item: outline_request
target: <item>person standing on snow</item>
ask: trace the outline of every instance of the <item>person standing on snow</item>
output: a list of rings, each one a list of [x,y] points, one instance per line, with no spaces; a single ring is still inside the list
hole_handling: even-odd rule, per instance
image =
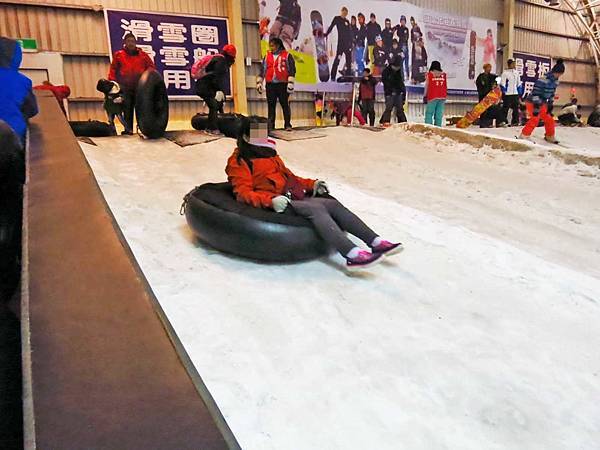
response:
[[[214,56],[206,66],[205,71],[206,74],[197,80],[196,85],[196,94],[203,99],[209,109],[209,113],[207,125],[207,132],[217,135],[221,134],[218,129],[218,113],[223,113],[223,107],[225,100],[225,95],[224,91],[229,80],[229,69],[234,64],[237,51],[235,46],[231,44],[226,44],[219,54]]]
[[[298,177],[287,167],[277,153],[275,140],[268,138],[267,128],[261,117],[250,117],[244,119],[237,147],[227,162],[226,173],[237,201],[259,208],[270,209],[278,213],[283,213],[289,208],[298,215],[307,219],[311,222],[317,234],[330,246],[338,251],[346,260],[346,268],[351,269],[365,268],[379,261],[384,255],[389,256],[402,250],[402,245],[385,240],[367,226],[364,222],[335,199],[328,196],[329,190],[326,181]],[[370,251],[361,249],[347,237],[346,231],[362,240],[370,247]]]
[[[341,57],[344,56],[345,60],[344,70],[342,71],[343,75],[351,75],[352,53],[353,31],[347,18],[348,10],[346,7],[342,7],[341,11],[339,16],[335,16],[324,35],[326,39],[331,32],[335,27],[337,30],[337,49],[335,58],[332,66],[331,79],[333,81],[337,80],[338,76],[337,72]]]
[[[551,71],[544,76],[536,80],[532,91],[526,100],[526,107],[530,118],[518,138],[531,140],[531,135],[539,123],[540,119],[544,121],[545,131],[545,141],[556,144],[559,143],[555,136],[555,124],[554,119],[548,111],[552,109],[554,98],[559,82],[560,77],[564,74],[565,70],[564,60],[558,59]]]
[[[397,56],[383,72],[382,77],[382,81],[384,86],[385,102],[385,110],[380,120],[380,124],[384,126],[390,126],[392,110],[396,109],[397,123],[407,122],[404,110],[404,105],[406,97],[406,90],[403,77],[402,60]]]
[[[369,121],[370,126],[373,127],[375,123],[375,107],[376,85],[378,84],[378,80],[372,76],[369,68],[364,68],[363,77],[360,82],[359,87],[359,95],[358,99],[364,119]]]
[[[497,85],[497,75],[492,72],[492,65],[488,63],[483,65],[483,72],[476,78],[476,85],[480,103]],[[505,124],[500,116],[502,115],[500,107],[497,105],[492,105],[482,114],[479,121],[480,123],[480,128],[492,128],[495,119],[498,127],[504,126]]]
[[[508,113],[512,110],[511,126],[519,126],[519,100],[523,90],[520,77],[513,59],[509,59],[507,62],[507,69],[503,71],[501,76],[500,87],[503,93],[503,119],[508,123]]]
[[[10,126],[19,137],[22,145],[25,143],[25,139],[28,119],[36,115],[38,111],[37,102],[32,89],[32,81],[18,71],[22,60],[22,50],[20,44],[15,40],[3,37],[0,37],[0,119]]]
[[[424,101],[426,105],[425,118],[425,123],[430,124],[434,124],[439,127],[443,126],[443,118],[447,93],[447,78],[446,73],[442,71],[441,65],[439,61],[433,61],[427,74],[424,93]]]
[[[266,91],[268,107],[268,127],[270,131],[275,129],[276,109],[276,105],[278,100],[282,108],[284,119],[284,127],[286,131],[292,131],[291,118],[291,112],[289,100],[289,96],[294,92],[296,68],[294,57],[285,49],[282,40],[278,38],[271,38],[269,43],[270,49],[263,60],[260,74],[257,78],[256,84],[258,93],[262,95],[263,89],[263,81],[266,81]]]
[[[125,123],[125,130],[121,133],[124,135],[133,135],[133,123],[136,91],[139,80],[144,72],[150,68],[155,68],[154,64],[150,57],[141,49],[137,47],[136,36],[132,33],[127,33],[124,37],[123,49],[114,53],[108,76],[108,80],[117,82],[122,90],[124,99],[123,108]]]

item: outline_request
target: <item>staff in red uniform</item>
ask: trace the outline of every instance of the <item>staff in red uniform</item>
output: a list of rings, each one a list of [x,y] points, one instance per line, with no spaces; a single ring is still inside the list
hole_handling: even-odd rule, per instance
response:
[[[276,108],[277,100],[281,105],[284,117],[284,126],[287,131],[292,130],[291,119],[291,110],[289,102],[289,96],[294,92],[296,68],[294,58],[284,47],[282,40],[278,38],[271,38],[269,42],[270,50],[263,60],[261,72],[257,80],[257,90],[260,95],[263,91],[263,81],[266,81],[266,91],[268,107],[268,129],[272,131],[275,127]]]
[[[439,61],[433,61],[427,74],[424,95],[424,103],[426,104],[425,119],[425,123],[430,124],[434,124],[439,127],[443,126],[443,120],[446,98],[447,100],[447,77],[446,73],[442,71],[441,65]]]
[[[138,82],[142,74],[149,68],[155,68],[154,64],[150,57],[141,49],[137,47],[136,38],[132,33],[127,33],[124,37],[124,42],[123,49],[114,53],[108,76],[108,80],[117,82],[120,86],[124,99],[123,106],[126,129],[122,134],[133,135],[133,117],[135,102],[135,95]]]

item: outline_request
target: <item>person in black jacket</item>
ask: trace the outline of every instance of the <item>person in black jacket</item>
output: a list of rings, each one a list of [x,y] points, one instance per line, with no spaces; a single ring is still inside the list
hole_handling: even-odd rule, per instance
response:
[[[345,67],[343,71],[343,75],[351,75],[352,52],[353,32],[351,28],[350,23],[347,18],[348,12],[347,8],[343,6],[339,16],[335,16],[325,34],[325,38],[330,34],[334,27],[337,29],[337,49],[331,72],[331,78],[334,82],[338,76],[337,72],[341,57],[344,56],[345,60]]]
[[[271,38],[276,37],[282,39],[287,49],[292,48],[292,42],[297,38],[301,25],[301,8],[299,5],[297,0],[280,0],[280,5],[278,9],[278,13],[272,26],[269,33]]]
[[[383,72],[382,77],[382,81],[384,86],[385,102],[385,110],[380,120],[380,124],[384,126],[389,126],[391,119],[391,115],[394,108],[396,109],[397,122],[400,123],[407,121],[404,111],[404,106],[406,95],[406,90],[404,82],[401,58],[396,57]]]
[[[395,30],[396,29],[392,28],[391,19],[386,18],[384,28],[381,33],[382,38],[384,47],[388,52],[391,50],[394,37]]]
[[[387,64],[389,55],[385,48],[384,48],[382,39],[379,35],[376,39],[376,45],[373,51],[373,75],[376,76],[381,76],[381,75]]]
[[[398,39],[400,49],[404,55],[404,67],[405,79],[408,79],[410,76],[409,61],[409,37],[410,33],[408,28],[406,25],[407,19],[403,14],[400,18],[400,23],[395,28]]]
[[[219,112],[223,114],[223,105],[225,100],[225,96],[224,92],[226,84],[229,79],[229,69],[234,64],[236,55],[236,49],[234,45],[228,44],[223,47],[220,54],[213,57],[206,67],[206,75],[196,81],[196,94],[202,98],[209,109],[209,114],[207,126],[207,132],[219,135],[217,120]]]
[[[483,72],[476,78],[476,86],[477,88],[479,101],[482,101],[497,85],[497,75],[493,73],[491,64],[487,63],[483,65]],[[491,128],[495,119],[499,127],[503,125],[500,118],[501,112],[499,105],[493,105],[485,111],[481,116],[479,122],[481,128]]]
[[[360,13],[356,16],[358,17],[358,22],[357,26],[353,29],[353,33],[354,57],[358,74],[362,74],[364,70],[365,66],[365,53],[367,34],[365,23],[365,18],[364,14]]]
[[[382,30],[380,25],[377,23],[375,13],[370,13],[370,22],[366,24],[367,39],[367,43],[368,49],[367,60],[368,64],[373,62],[373,52],[376,44],[376,40],[377,36],[380,36]]]
[[[597,105],[594,110],[590,115],[587,122],[587,125],[593,127],[600,127],[600,105]]]

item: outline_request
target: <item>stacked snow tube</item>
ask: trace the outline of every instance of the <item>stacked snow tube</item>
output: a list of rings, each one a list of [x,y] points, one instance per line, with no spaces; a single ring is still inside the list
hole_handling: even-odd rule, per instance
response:
[[[212,247],[225,253],[256,260],[268,262],[295,262],[317,258],[327,254],[330,250],[322,239],[317,235],[310,221],[297,215],[289,208],[282,214],[240,203],[234,197],[231,183],[210,183],[197,187],[184,197],[183,209],[188,223],[198,238]]]
[[[230,113],[218,115],[217,123],[219,131],[227,137],[237,139],[241,130],[242,120],[246,117],[242,114]],[[194,116],[191,120],[192,127],[197,130],[206,130],[208,122],[208,114],[200,113]]]
[[[108,123],[95,120],[90,120],[86,121],[69,121],[69,124],[75,136],[80,137],[100,137],[111,136],[115,135],[115,131],[112,129]]]
[[[151,139],[159,138],[163,136],[168,124],[169,114],[169,107],[167,91],[165,84],[161,75],[155,69],[147,69],[142,75],[137,85],[135,107],[137,124],[143,135]]]

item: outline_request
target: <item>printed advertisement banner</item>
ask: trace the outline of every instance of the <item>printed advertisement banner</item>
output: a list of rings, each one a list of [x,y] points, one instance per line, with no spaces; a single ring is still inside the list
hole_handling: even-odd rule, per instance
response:
[[[116,10],[105,10],[105,18],[111,55],[116,51],[122,48],[123,38],[126,33],[130,32],[134,34],[138,42],[138,47],[144,50],[154,62],[157,70],[162,75],[168,90],[169,98],[199,98],[195,95],[194,86],[194,81],[191,77],[190,70],[195,61],[208,54],[217,54],[222,47],[228,43],[228,28],[227,19],[180,15],[158,14],[143,12]],[[230,94],[231,79],[225,93]]]
[[[398,54],[402,57],[406,83],[408,90],[422,90],[426,72],[432,61],[438,60],[447,74],[449,87],[453,93],[470,93],[476,90],[474,82],[484,63],[490,63],[496,70],[497,38],[497,21],[473,17],[466,17],[424,9],[408,3],[371,0],[328,1],[308,0],[258,0],[260,21],[259,30],[263,55],[267,52],[269,37],[280,37],[296,59],[297,71],[297,89],[309,91],[348,91],[348,84],[338,82],[339,77],[346,75],[362,75],[363,66],[369,67],[375,75],[379,75],[385,66]],[[392,46],[393,38],[399,41],[398,49]]]
[[[525,96],[530,94],[537,79],[545,75],[551,69],[552,63],[552,58],[516,52],[513,55],[516,67],[521,78]]]

